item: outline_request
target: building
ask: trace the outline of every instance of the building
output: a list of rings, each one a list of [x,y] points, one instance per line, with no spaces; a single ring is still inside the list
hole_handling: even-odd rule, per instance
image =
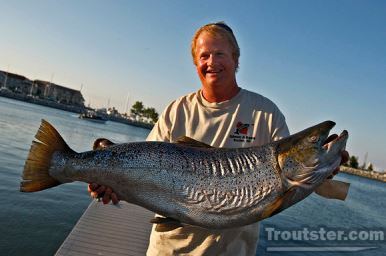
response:
[[[25,77],[20,75],[2,71],[0,71],[0,88],[5,88],[15,93],[20,94],[28,94],[31,87],[31,81]]]
[[[84,99],[80,91],[72,89],[59,85],[45,81],[39,80],[34,80],[33,83],[32,95],[34,95],[63,104],[69,105],[80,106],[84,106]]]
[[[20,94],[26,96],[47,100],[62,104],[76,106],[80,107],[84,107],[84,99],[80,91],[72,89],[59,85],[50,82],[39,80],[34,80],[32,81],[25,77],[20,75],[2,71],[0,71],[0,87],[4,90],[8,90],[16,94]]]

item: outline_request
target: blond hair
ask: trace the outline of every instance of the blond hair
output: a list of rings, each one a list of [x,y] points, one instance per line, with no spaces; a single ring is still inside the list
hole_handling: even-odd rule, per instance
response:
[[[203,26],[198,29],[194,35],[192,39],[191,46],[191,52],[193,60],[194,65],[197,65],[196,60],[196,48],[197,40],[201,33],[205,32],[212,36],[216,38],[219,37],[225,38],[230,44],[232,49],[232,55],[236,64],[236,70],[238,67],[239,63],[240,49],[239,47],[236,39],[231,28],[224,22],[218,22],[214,23],[210,23]]]

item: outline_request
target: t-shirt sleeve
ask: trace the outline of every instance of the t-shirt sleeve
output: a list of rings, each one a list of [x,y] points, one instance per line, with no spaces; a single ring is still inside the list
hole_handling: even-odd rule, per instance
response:
[[[289,136],[290,135],[288,127],[284,116],[278,108],[277,107],[274,116],[274,128],[272,132],[272,141],[276,141]]]
[[[163,112],[151,131],[147,137],[146,141],[161,141],[170,142],[171,135],[172,121],[172,117],[175,101],[173,101]]]

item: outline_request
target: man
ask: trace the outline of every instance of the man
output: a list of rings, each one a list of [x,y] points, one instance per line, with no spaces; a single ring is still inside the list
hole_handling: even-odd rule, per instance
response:
[[[202,85],[200,90],[173,101],[165,110],[147,138],[150,141],[158,141],[175,142],[180,136],[187,136],[215,147],[221,147],[236,148],[262,145],[288,136],[289,132],[283,115],[274,103],[262,96],[240,88],[236,80],[236,72],[238,68],[240,52],[237,42],[232,30],[224,22],[208,24],[198,29],[192,40],[191,51],[196,70]],[[259,233],[258,228],[258,223],[243,227],[223,230],[211,230],[187,225],[170,231],[158,232],[153,225],[147,255],[255,255]],[[105,203],[112,199],[113,203],[119,201],[108,187],[103,199]],[[96,190],[93,195],[96,196],[105,190],[104,186],[99,187],[94,183],[89,190]]]
[[[289,135],[288,129],[284,117],[277,107],[269,100],[259,95],[240,88],[236,80],[236,72],[238,67],[240,51],[235,37],[231,29],[224,23],[206,24],[198,30],[193,38],[191,50],[194,64],[202,85],[199,91],[180,98],[169,105],[149,135],[147,140],[165,141],[172,142],[181,136],[187,136],[215,147],[221,147],[236,148],[262,145]],[[176,254],[199,255],[254,255],[256,250],[258,237],[258,223],[240,228],[215,231],[191,226],[182,227],[168,232],[157,232],[153,226],[147,255],[172,255]]]

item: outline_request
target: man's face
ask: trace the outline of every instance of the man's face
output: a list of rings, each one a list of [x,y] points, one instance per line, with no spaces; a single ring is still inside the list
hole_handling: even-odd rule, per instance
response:
[[[196,46],[196,64],[197,72],[203,85],[203,86],[207,86],[212,87],[233,85],[235,82],[236,63],[232,55],[232,49],[230,43],[224,38],[220,36],[215,38],[209,34],[203,31],[197,39]]]

